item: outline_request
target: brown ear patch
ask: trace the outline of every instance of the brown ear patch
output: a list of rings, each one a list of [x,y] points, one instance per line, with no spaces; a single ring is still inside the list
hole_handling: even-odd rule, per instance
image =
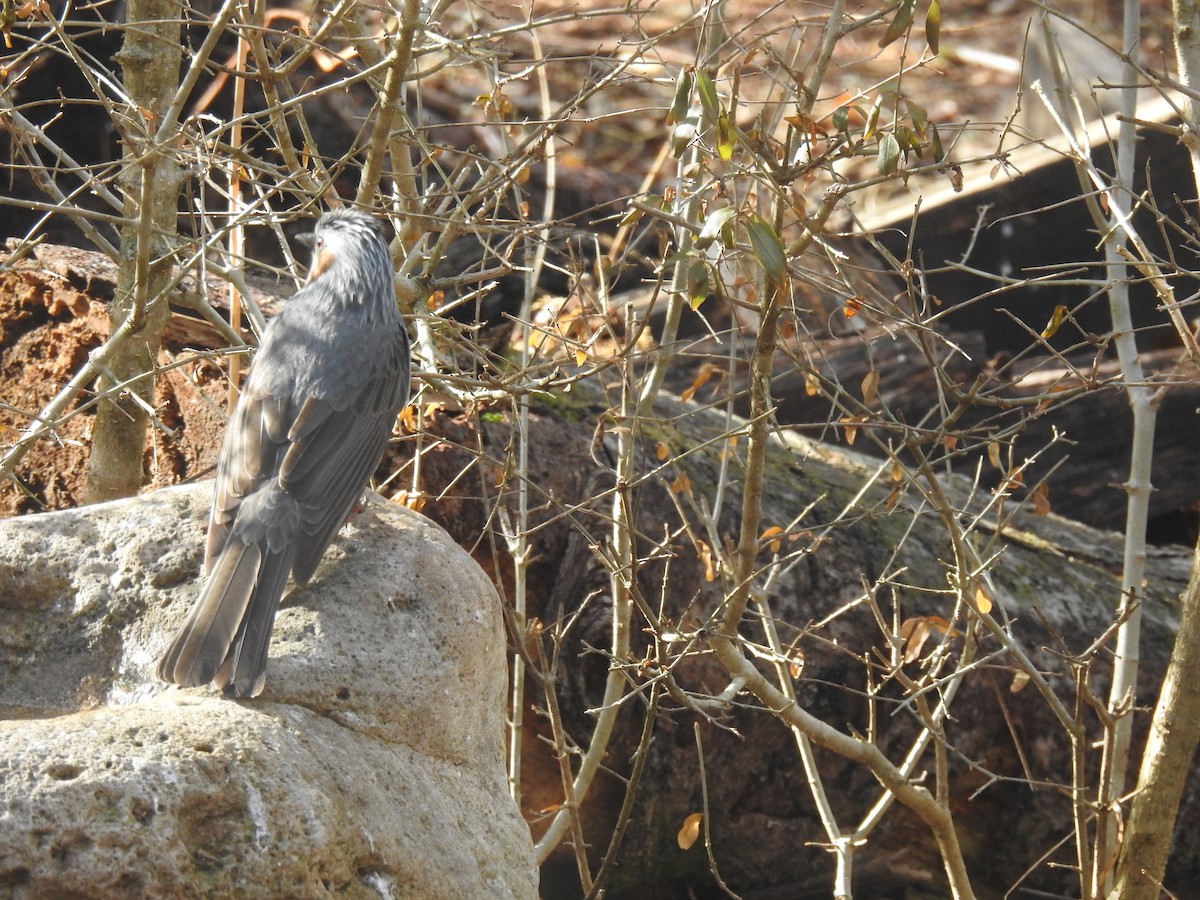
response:
[[[323,247],[314,254],[307,282],[310,283],[326,271],[332,263],[335,255],[327,247]]]

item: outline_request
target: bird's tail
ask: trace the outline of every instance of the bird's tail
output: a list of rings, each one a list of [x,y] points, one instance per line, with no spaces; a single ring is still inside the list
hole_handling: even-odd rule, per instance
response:
[[[187,687],[213,682],[227,694],[237,697],[252,697],[261,692],[264,684],[269,642],[275,615],[292,564],[291,553],[266,550],[258,543],[244,544],[232,537],[217,557],[191,614],[159,662],[157,673],[162,680]]]

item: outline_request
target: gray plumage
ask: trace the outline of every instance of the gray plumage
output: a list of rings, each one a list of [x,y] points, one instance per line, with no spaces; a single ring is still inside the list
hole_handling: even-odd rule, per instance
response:
[[[363,213],[341,209],[321,216],[315,228],[313,261],[308,281],[267,328],[229,424],[219,460],[205,556],[206,581],[188,619],[158,664],[159,678],[185,687],[212,683],[235,697],[255,696],[263,689],[270,634],[289,571],[302,584],[311,577],[330,541],[348,516],[381,458],[397,416],[408,400],[410,369],[408,341],[396,301],[390,252],[375,222]]]

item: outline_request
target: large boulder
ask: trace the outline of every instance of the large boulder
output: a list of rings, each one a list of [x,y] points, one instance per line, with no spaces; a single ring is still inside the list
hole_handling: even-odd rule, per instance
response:
[[[0,888],[20,897],[238,896],[243,897],[535,897],[538,877],[529,832],[507,792],[502,749],[504,643],[499,600],[486,575],[444,532],[416,513],[381,502],[372,504],[342,531],[310,584],[287,593],[276,624],[265,692],[253,701],[230,701],[209,687],[181,691],[156,682],[152,667],[197,594],[203,527],[212,488],[198,485],[159,491],[136,499],[0,522]]]

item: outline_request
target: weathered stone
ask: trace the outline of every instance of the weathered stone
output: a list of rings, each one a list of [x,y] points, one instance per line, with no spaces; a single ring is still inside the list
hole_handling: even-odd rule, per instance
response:
[[[274,635],[265,693],[255,701],[228,701],[210,688],[181,691],[156,682],[153,664],[196,596],[209,485],[163,490],[134,500],[0,522],[0,702],[7,710],[0,727],[0,891],[19,897],[240,896],[533,897],[538,881],[529,832],[506,790],[502,750],[504,645],[498,597],[483,571],[440,530],[416,513],[382,503],[371,505],[338,537],[312,582],[285,595]]]

